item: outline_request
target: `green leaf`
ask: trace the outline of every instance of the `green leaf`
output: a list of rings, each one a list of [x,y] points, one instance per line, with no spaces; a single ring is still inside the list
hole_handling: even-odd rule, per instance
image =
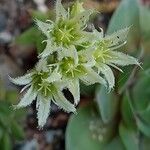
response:
[[[8,101],[7,102],[11,103],[15,103],[18,99],[18,92],[14,90],[11,90],[6,92],[6,97],[4,98]]]
[[[118,85],[119,90],[123,90],[122,89],[128,80],[129,76],[130,76],[133,69],[133,66],[127,66],[123,68],[121,68],[123,72],[124,73],[120,73],[119,72],[118,77],[116,80],[116,85]]]
[[[136,110],[141,111],[145,110],[150,103],[150,85],[149,87],[150,83],[150,77],[146,75],[143,74],[145,73],[141,73],[140,77],[139,77],[138,81],[134,87],[133,92],[134,102]]]
[[[98,86],[96,92],[96,100],[98,104],[98,106],[102,119],[104,123],[108,123],[109,121],[113,120],[114,117],[116,113],[117,104],[118,102],[115,98],[112,92],[110,93],[108,93],[108,92],[104,86],[103,85],[100,89],[100,86]]]
[[[149,35],[150,31],[150,10],[146,7],[142,5],[140,5],[140,24],[141,32],[142,40],[144,47],[148,52],[150,46],[149,42],[150,44],[150,33]]]
[[[150,124],[148,124],[143,120],[141,120],[143,119],[138,117],[136,120],[137,125],[140,131],[146,136],[150,137]]]
[[[88,96],[93,97],[95,93],[96,85],[96,84],[88,86],[87,86],[81,82],[80,83],[80,91],[81,95],[86,96]]]
[[[126,149],[127,150],[138,150],[138,143],[137,132],[134,130],[132,130],[126,127],[123,123],[122,121],[119,126],[119,133],[123,143],[125,145]]]
[[[0,114],[3,115],[7,115],[7,116],[11,114],[10,104],[9,106],[8,102],[4,101],[1,101],[0,104]]]
[[[5,129],[9,128],[10,123],[11,119],[12,116],[11,111],[9,107],[11,106],[9,105],[5,102],[0,102],[0,122],[1,126]]]
[[[72,115],[69,121],[66,132],[66,150],[93,150],[91,149],[98,150],[103,150],[104,148],[105,143],[107,143],[112,137],[114,133],[114,125],[112,124],[108,125],[104,125],[97,112],[96,111],[94,106],[92,105],[88,105],[88,106],[81,108],[77,111],[79,113],[76,115]]]
[[[3,134],[3,129],[0,124],[0,141],[1,141]]]
[[[20,140],[24,138],[24,133],[22,127],[18,125],[19,124],[15,121],[12,121],[11,124],[11,131],[13,136],[16,140]]]
[[[128,45],[130,46],[130,50],[132,48],[136,48],[139,43],[138,43],[140,38],[140,34],[139,21],[139,10],[138,1],[136,0],[122,0],[119,6],[114,13],[110,21],[108,28],[107,33],[112,33],[118,30],[119,29],[123,29],[123,28],[131,26],[131,29],[128,38]]]
[[[32,10],[31,13],[32,18],[35,19],[35,18],[41,20],[41,21],[45,21],[49,18],[48,14],[45,13],[37,10]]]
[[[112,141],[105,146],[105,149],[100,149],[103,150],[126,150],[120,138],[121,137],[116,136]]]
[[[34,45],[35,42],[37,38],[36,35],[37,33],[35,32],[40,32],[34,27],[32,27],[30,28],[24,32],[19,36],[17,37],[15,41],[16,41],[17,44],[30,45]]]
[[[135,125],[135,121],[132,110],[131,109],[128,98],[125,96],[124,96],[121,107],[121,110],[122,118],[125,124],[128,128],[134,128],[136,124]]]
[[[38,54],[42,53],[45,47],[46,47],[46,43],[42,43],[43,40],[45,40],[45,36],[41,33],[37,33],[39,34],[37,36],[39,37],[35,39],[37,40],[35,42]]]
[[[12,148],[12,144],[8,134],[6,133],[4,133],[2,138],[0,142],[0,149],[3,150],[11,150]]]
[[[149,150],[150,146],[150,138],[144,137],[142,137],[141,142],[141,149],[144,150]]]
[[[148,106],[145,110],[138,112],[139,116],[147,123],[150,125],[150,105],[148,105]]]

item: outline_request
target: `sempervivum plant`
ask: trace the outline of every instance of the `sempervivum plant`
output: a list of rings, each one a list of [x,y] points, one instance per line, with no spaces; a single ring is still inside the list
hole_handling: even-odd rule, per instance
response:
[[[43,22],[39,20],[36,20],[36,23],[40,31],[42,31],[46,38],[43,42],[46,42],[46,46],[42,53],[39,56],[39,61],[36,65],[34,69],[23,76],[14,79],[10,78],[14,84],[23,85],[25,86],[22,91],[26,90],[27,91],[16,108],[23,107],[31,104],[33,100],[37,99],[36,102],[38,121],[39,126],[43,127],[46,122],[48,116],[50,111],[51,103],[52,101],[61,108],[68,112],[74,112],[76,111],[75,107],[78,103],[80,99],[80,94],[79,81],[81,81],[87,85],[98,83],[102,84],[110,90],[114,87],[115,81],[114,75],[111,69],[111,67],[121,70],[118,66],[123,66],[133,64],[139,65],[138,61],[134,58],[125,54],[116,51],[116,49],[122,46],[126,43],[126,39],[129,28],[123,29],[111,35],[105,36],[103,35],[103,31],[101,28],[101,32],[97,31],[94,27],[92,32],[85,31],[90,15],[95,12],[92,10],[86,10],[82,7],[82,3],[77,2],[67,10],[61,5],[61,0],[57,0],[56,5],[56,18],[54,22],[50,20]],[[63,89],[68,89],[72,94],[74,98],[74,104],[70,103],[66,98],[63,93]]]

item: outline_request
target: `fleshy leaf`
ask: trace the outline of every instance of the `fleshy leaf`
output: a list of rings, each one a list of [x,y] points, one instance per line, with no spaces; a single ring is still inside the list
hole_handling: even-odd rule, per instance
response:
[[[119,126],[119,133],[123,143],[125,146],[127,150],[139,150],[138,145],[138,141],[139,143],[137,134],[136,130],[130,129],[129,129],[121,122]]]
[[[38,103],[36,107],[37,107],[38,112],[37,113],[38,123],[39,127],[43,127],[44,126],[49,115],[50,110],[50,106],[51,100],[50,99],[46,99],[39,95],[37,97],[37,103]]]
[[[118,108],[118,101],[115,101],[115,94],[112,92],[108,93],[107,89],[103,86],[98,85],[96,91],[95,95],[95,99],[97,102],[98,106],[101,116],[102,119],[105,124],[107,124],[111,122],[114,118],[116,114],[117,106]]]

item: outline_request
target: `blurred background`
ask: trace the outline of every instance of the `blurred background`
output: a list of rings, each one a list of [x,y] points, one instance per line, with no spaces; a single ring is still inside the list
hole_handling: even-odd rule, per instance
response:
[[[18,103],[20,97],[19,88],[10,83],[8,79],[8,75],[15,77],[23,74],[28,70],[32,69],[37,61],[37,56],[43,49],[44,45],[41,43],[44,38],[40,31],[35,27],[34,19],[37,18],[41,20],[54,19],[55,15],[54,10],[55,0],[0,0],[0,149],[3,150],[86,150],[120,150],[124,149],[131,150],[150,150],[150,77],[150,0],[83,0],[84,8],[93,8],[100,12],[88,24],[87,30],[91,30],[93,23],[96,28],[102,27],[107,35],[125,27],[131,26],[131,30],[128,39],[128,44],[124,47],[125,51],[139,58],[142,63],[143,69],[132,67],[127,67],[122,74],[115,72],[116,76],[116,87],[110,94],[98,85],[94,85],[87,87],[81,84],[81,100],[78,106],[79,110],[78,115],[72,116],[64,112],[53,104],[51,112],[46,125],[42,130],[38,130],[37,123],[35,104],[25,109],[13,110],[12,105]],[[62,0],[63,3],[66,8],[72,4],[74,0]],[[130,93],[126,94],[126,89],[130,89]],[[67,91],[63,93],[71,97]]]

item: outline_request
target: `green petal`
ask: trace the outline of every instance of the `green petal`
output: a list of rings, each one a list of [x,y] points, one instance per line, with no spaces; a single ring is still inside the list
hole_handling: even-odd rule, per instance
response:
[[[50,36],[49,31],[49,30],[54,26],[48,23],[43,22],[37,19],[35,21],[39,29],[48,37]]]
[[[47,99],[46,99],[40,95],[38,95],[37,99],[37,103],[36,107],[38,112],[37,113],[38,123],[39,127],[43,127],[46,123],[46,121],[49,115],[50,111],[50,105],[51,101]]]
[[[122,69],[121,69],[117,66],[113,64],[108,63],[110,64],[108,65],[114,68],[123,73]]]
[[[73,17],[82,12],[85,10],[82,5],[83,5],[83,2],[80,2],[77,0],[73,5],[71,9],[70,16]]]
[[[115,78],[113,73],[111,69],[108,65],[102,64],[97,66],[99,71],[105,76],[106,80],[108,83],[109,92],[114,86],[115,82]]]
[[[25,107],[29,105],[33,102],[33,99],[34,101],[37,95],[37,93],[33,91],[32,87],[30,87],[24,95],[22,99],[20,100],[19,104],[14,107],[16,108]]]
[[[54,100],[53,100],[56,105],[68,112],[75,112],[76,110],[73,104],[72,104],[66,99],[62,93],[63,92],[58,91],[58,93],[54,95]]]
[[[93,24],[92,28],[92,32],[88,32],[90,35],[91,33],[91,40],[98,41],[96,40],[101,40],[104,36],[104,32],[102,28],[99,28],[100,31],[99,31],[96,29],[95,28]]]
[[[79,81],[80,80],[77,79],[73,80],[69,82],[67,87],[68,87],[69,90],[72,94],[74,98],[75,105],[77,105],[80,100],[80,90]]]
[[[13,83],[17,85],[25,85],[30,83],[32,79],[32,77],[31,79],[32,73],[27,73],[29,74],[25,74],[25,75],[20,77],[14,78],[9,77],[9,80]]]
[[[56,3],[56,21],[60,20],[61,19],[66,19],[67,17],[67,11],[66,11],[61,3],[61,0],[57,0]]]
[[[104,40],[109,41],[110,41],[110,47],[114,47],[115,50],[116,45],[118,49],[118,45],[122,45],[126,43],[128,33],[130,28],[126,28],[124,29],[119,30],[111,35],[107,35],[104,39]]]
[[[109,63],[111,63],[122,66],[132,65],[133,64],[141,66],[140,65],[140,64],[137,59],[133,57],[123,53],[114,51],[111,51],[110,54],[112,58],[113,59],[108,60]]]
[[[106,81],[96,73],[93,69],[89,68],[87,70],[87,74],[80,78],[86,85],[90,85],[93,84],[98,83],[102,84],[106,86]]]
[[[52,44],[50,39],[49,39],[45,41],[43,41],[47,43],[45,48],[43,52],[38,56],[42,58],[46,57],[56,51],[56,48],[53,47],[53,44]]]
[[[47,64],[47,60],[45,59],[40,59],[38,63],[37,63],[35,67],[37,71],[40,71],[38,72],[42,71],[47,72],[48,71]]]
[[[90,15],[93,13],[93,10],[86,10],[84,11],[73,18],[72,21],[80,25],[80,29],[81,28],[85,27],[86,24],[89,20]]]

